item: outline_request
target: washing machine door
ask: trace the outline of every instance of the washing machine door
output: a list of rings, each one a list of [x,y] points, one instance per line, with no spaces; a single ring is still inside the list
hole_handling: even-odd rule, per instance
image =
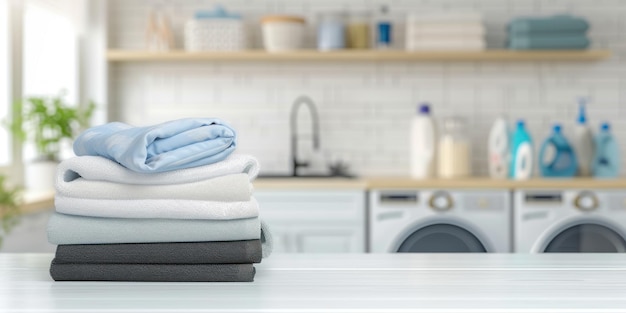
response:
[[[434,224],[420,228],[411,233],[400,245],[396,252],[405,253],[461,253],[474,252],[479,253],[487,251],[482,242],[473,234],[469,231],[459,226],[442,223]]]
[[[609,228],[598,224],[590,223],[582,223],[565,229],[558,233],[546,246],[543,252],[579,252],[612,253],[622,253],[626,252],[626,240],[620,234]]]

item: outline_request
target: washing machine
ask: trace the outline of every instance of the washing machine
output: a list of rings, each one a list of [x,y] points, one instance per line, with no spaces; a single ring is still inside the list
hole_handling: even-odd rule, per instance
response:
[[[371,190],[369,197],[369,251],[376,253],[387,252],[391,253],[402,252],[428,253],[495,252],[511,252],[512,243],[511,236],[511,202],[510,190]]]
[[[533,253],[556,252],[626,252],[626,192],[622,191],[600,190],[520,190],[514,192],[515,218],[514,216],[515,240],[514,248],[516,252]]]

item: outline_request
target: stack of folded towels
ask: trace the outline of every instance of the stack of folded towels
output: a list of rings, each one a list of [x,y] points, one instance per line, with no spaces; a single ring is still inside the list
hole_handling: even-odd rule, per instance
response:
[[[508,25],[508,35],[507,48],[515,50],[566,49],[585,49],[589,47],[590,41],[586,34],[589,28],[589,24],[585,19],[568,15],[558,15],[550,17],[540,17],[518,18],[511,21]]]
[[[480,51],[486,49],[485,30],[482,14],[471,12],[466,13],[441,13],[421,14],[415,13],[408,16],[406,27],[406,50],[413,51]]]
[[[249,156],[232,154],[236,146],[236,135],[233,129],[219,119],[184,119],[147,127],[133,127],[120,123],[112,123],[92,128],[81,134],[74,143],[74,151],[78,156],[60,163],[57,174],[55,202],[56,212],[49,221],[48,236],[50,243],[59,244],[50,271],[52,278],[58,281],[201,281],[242,282],[253,281],[255,273],[253,263],[258,263],[271,252],[271,236],[266,226],[259,218],[259,206],[252,194],[252,182],[258,174],[259,168],[257,160]]]

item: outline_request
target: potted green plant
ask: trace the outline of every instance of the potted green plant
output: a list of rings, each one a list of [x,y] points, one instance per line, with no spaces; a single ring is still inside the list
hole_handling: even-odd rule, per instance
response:
[[[5,235],[9,233],[13,226],[17,223],[19,214],[19,210],[18,201],[21,189],[16,187],[10,187],[6,186],[5,181],[5,177],[0,175],[0,248],[2,245],[3,239]]]
[[[24,176],[26,190],[41,191],[52,190],[55,171],[58,164],[61,145],[64,140],[71,140],[82,128],[87,127],[96,105],[92,101],[88,105],[74,107],[69,105],[65,102],[62,93],[54,97],[30,97],[20,101],[16,101],[13,105],[14,112],[21,112],[21,114],[14,114],[15,118],[9,123],[9,127],[15,138],[23,142],[33,142],[38,156],[31,162],[25,163]]]

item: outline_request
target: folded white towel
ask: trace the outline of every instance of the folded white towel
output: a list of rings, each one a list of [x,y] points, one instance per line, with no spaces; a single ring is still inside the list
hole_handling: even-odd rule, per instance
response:
[[[483,17],[481,13],[477,12],[416,12],[409,14],[407,20],[407,24],[420,23],[431,23],[435,24],[444,23],[482,23]]]
[[[81,177],[87,180],[97,181],[96,180],[128,184],[155,185],[168,185],[197,182],[226,175],[244,173],[248,174],[250,181],[254,180],[259,172],[259,166],[258,162],[254,157],[247,155],[238,155],[234,154],[220,162],[197,167],[158,173],[140,173],[132,171],[115,162],[105,158],[96,156],[87,156],[75,157],[62,162],[58,167],[57,172],[57,180],[61,179],[68,182]]]
[[[100,199],[91,199],[68,197],[55,195],[55,207],[57,212],[74,215],[100,217],[123,218],[158,218],[181,219],[197,219],[228,220],[255,217],[259,216],[259,205],[253,196],[250,201],[224,202],[178,199],[152,199],[130,200]]]
[[[484,25],[477,23],[443,23],[439,24],[427,23],[406,24],[406,37],[425,36],[440,36],[444,37],[453,36],[465,36],[484,37],[486,32]]]
[[[416,41],[406,45],[406,49],[410,51],[481,51],[486,49],[486,44],[484,40],[470,40],[466,41],[462,40],[453,40],[447,41],[443,40],[435,41],[432,40],[428,41]]]
[[[164,185],[149,185],[127,184],[89,180],[82,178],[78,178],[68,181],[61,178],[56,180],[56,195],[71,198],[94,199],[127,200],[158,199],[175,199],[221,201],[250,201],[253,189],[247,173],[229,175],[188,183]]]

